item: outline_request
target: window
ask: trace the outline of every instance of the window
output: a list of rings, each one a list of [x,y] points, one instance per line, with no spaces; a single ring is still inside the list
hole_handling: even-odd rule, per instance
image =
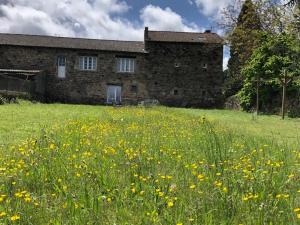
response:
[[[110,104],[121,104],[121,97],[122,87],[117,85],[108,85],[107,88],[107,103]]]
[[[62,79],[66,77],[66,57],[64,56],[58,56],[57,59],[57,74],[58,78],[62,78]]]
[[[93,56],[81,56],[80,59],[80,70],[91,70],[95,71],[97,67],[97,57]]]
[[[138,89],[137,85],[131,85],[131,89],[130,87],[131,92],[136,93],[137,93]]]
[[[135,71],[135,58],[117,58],[117,72],[126,73],[134,73]]]
[[[57,61],[58,66],[65,66],[66,64],[66,57],[62,56],[58,56]]]
[[[174,66],[176,68],[178,68],[182,65],[179,63],[175,63]]]
[[[174,89],[173,92],[174,95],[178,95],[178,90],[176,89]]]

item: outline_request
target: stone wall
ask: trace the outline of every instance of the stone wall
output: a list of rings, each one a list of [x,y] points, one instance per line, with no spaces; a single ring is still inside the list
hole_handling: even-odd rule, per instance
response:
[[[148,73],[147,74],[147,84],[150,95],[157,99],[163,104],[172,106],[191,107],[220,107],[223,103],[222,89],[223,81],[223,45],[209,44],[155,42],[146,42],[146,50],[150,53],[146,57],[147,61],[146,65]]]
[[[13,46],[0,46],[0,68],[5,69],[15,69],[42,70],[46,76],[46,86],[45,95],[48,102],[84,103],[91,104],[105,104],[107,96],[107,85],[122,85],[122,104],[136,104],[141,101],[146,99],[156,99],[162,104],[171,106],[192,107],[219,107],[223,102],[221,89],[223,82],[222,68],[223,52],[223,45],[207,44],[166,43],[162,42],[146,42],[146,49],[149,53],[129,53],[101,51],[29,47]],[[135,73],[116,73],[116,57],[136,57],[136,68]],[[79,57],[83,55],[97,56],[97,71],[81,71],[79,68]],[[67,60],[66,67],[66,78],[62,79],[58,78],[57,73],[57,56],[65,56]]]
[[[122,103],[135,104],[148,96],[144,81],[145,73],[145,58],[143,54],[112,52],[78,50],[64,49],[42,48],[7,46],[0,46],[0,68],[19,69],[26,69],[43,70],[46,75],[46,98],[49,102],[56,101],[60,102],[98,104],[105,104],[106,100],[106,90],[108,84],[122,85]],[[136,70],[134,74],[120,73],[116,73],[116,56],[127,56],[136,57]],[[86,55],[97,56],[97,71],[81,71],[79,68],[79,56]],[[65,56],[67,61],[66,66],[66,78],[62,79],[58,78],[57,73],[57,56]],[[137,90],[133,92],[131,86],[136,86]]]

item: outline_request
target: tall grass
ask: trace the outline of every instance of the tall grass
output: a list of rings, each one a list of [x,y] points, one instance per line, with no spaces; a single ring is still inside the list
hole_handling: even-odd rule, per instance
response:
[[[148,109],[132,108],[106,108],[98,117],[74,119],[44,130],[40,137],[1,150],[0,166],[0,223],[41,224],[163,224],[298,224],[300,215],[300,153],[298,149],[285,148],[265,138],[246,136],[229,129],[203,116],[188,114],[169,109],[161,108]]]

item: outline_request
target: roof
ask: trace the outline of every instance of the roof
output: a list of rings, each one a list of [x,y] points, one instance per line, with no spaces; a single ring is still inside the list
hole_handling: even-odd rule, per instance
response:
[[[209,32],[202,33],[182,32],[159,31],[148,31],[148,36],[147,40],[149,41],[166,42],[174,42],[195,43],[206,43],[219,44],[223,44],[224,41],[218,34]]]
[[[24,76],[28,78],[27,79],[30,77],[33,77],[40,74],[43,71],[39,70],[26,70],[10,69],[0,69],[0,77],[7,77],[20,78],[24,79]]]
[[[0,69],[0,73],[39,73],[43,71],[40,70],[26,70],[10,69]]]
[[[72,38],[66,37],[43,36],[37,35],[11,34],[6,34],[0,33],[0,45],[26,46],[37,47],[61,48],[74,49],[97,50],[109,51],[126,52],[143,53],[145,52],[144,47],[144,42],[128,41],[105,40],[95,39]]]

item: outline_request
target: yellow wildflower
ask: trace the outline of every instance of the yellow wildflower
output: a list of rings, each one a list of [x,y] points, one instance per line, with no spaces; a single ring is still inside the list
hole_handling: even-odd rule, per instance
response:
[[[21,192],[17,192],[16,194],[15,192],[15,196],[20,198],[24,196],[23,195]]]
[[[167,204],[168,208],[170,208],[174,206],[174,203],[171,201],[170,200]]]
[[[29,197],[26,197],[24,198],[25,202],[31,202],[33,200]]]
[[[295,175],[293,174],[291,174],[287,177],[290,179],[294,178]]]
[[[12,216],[10,219],[12,220],[10,221],[15,221],[20,219],[20,216],[16,215]]]
[[[249,199],[249,198],[245,196],[245,197],[242,198],[243,201],[248,201]]]
[[[205,176],[202,174],[200,174],[196,177],[201,181],[203,180]]]
[[[6,216],[6,212],[0,212],[0,218]]]
[[[222,182],[216,181],[214,183],[216,187],[221,187],[222,186]]]
[[[196,188],[196,184],[195,186],[194,184],[190,186],[190,189],[195,189]]]

